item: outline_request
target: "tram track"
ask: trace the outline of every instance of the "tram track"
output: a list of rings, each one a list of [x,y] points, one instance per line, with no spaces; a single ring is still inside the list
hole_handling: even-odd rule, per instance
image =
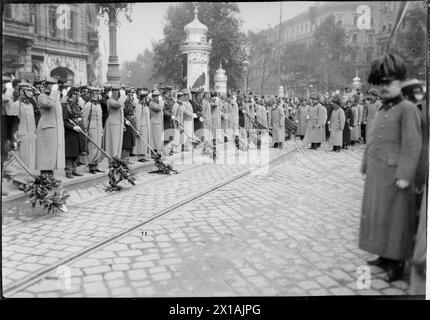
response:
[[[84,257],[89,255],[93,252],[112,243],[113,242],[122,238],[142,227],[175,212],[178,209],[217,190],[234,182],[248,176],[259,169],[248,169],[243,172],[236,175],[189,198],[175,204],[157,213],[151,217],[132,227],[128,228],[90,246],[65,258],[61,259],[57,262],[34,273],[5,287],[3,291],[5,295],[12,296],[16,293],[46,278],[59,267],[66,264],[70,264]],[[270,167],[276,166],[282,163],[282,160],[300,150],[296,148],[282,154],[274,159],[268,162]],[[196,169],[194,167],[189,169]]]
[[[4,227],[2,230],[3,233],[18,230],[32,224],[32,223],[39,222],[50,219],[55,216],[67,215],[69,213],[59,213],[55,214],[47,213],[43,215],[35,218],[28,221],[24,221],[20,223],[8,227]],[[69,206],[70,209],[76,206],[85,206],[86,204],[101,200],[113,195],[107,192],[102,195],[80,203],[76,203]],[[170,177],[170,175],[165,175],[158,178],[154,178],[149,180],[142,181],[143,184],[149,182],[153,183]],[[186,172],[204,166],[204,164],[199,165],[195,166],[182,170],[181,173]],[[115,195],[123,193],[131,189],[123,189],[123,190],[116,192]],[[94,183],[94,181],[88,181],[84,184],[90,183]],[[20,205],[26,205],[30,206],[30,204],[24,203]],[[145,167],[142,167],[141,170],[145,170]],[[96,180],[102,180],[100,178]],[[147,173],[151,176],[152,174]],[[69,189],[65,191],[70,191]],[[142,185],[138,184],[137,186]]]
[[[336,176],[348,182],[348,183],[360,188],[360,190],[363,186],[357,183],[353,180],[344,176],[344,175],[338,173],[338,172],[331,169],[327,168],[316,161],[311,157],[310,157],[300,144],[297,142],[297,138],[295,136],[294,141],[294,142],[299,150],[304,156],[307,159],[313,164],[324,171],[325,172],[331,173]]]

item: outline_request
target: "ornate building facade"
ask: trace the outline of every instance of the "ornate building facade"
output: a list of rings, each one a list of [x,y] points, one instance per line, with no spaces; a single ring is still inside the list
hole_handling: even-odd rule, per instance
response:
[[[98,23],[96,5],[91,3],[69,4],[48,4],[24,3],[22,4],[7,4],[3,5],[2,69],[4,74],[29,80],[35,80],[42,79],[48,76],[55,76],[64,81],[68,81],[74,84],[100,84],[97,60],[99,56],[99,36],[97,31]]]

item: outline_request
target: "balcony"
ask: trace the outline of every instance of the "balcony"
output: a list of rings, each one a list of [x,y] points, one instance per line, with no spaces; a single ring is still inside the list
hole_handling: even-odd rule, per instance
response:
[[[32,23],[13,20],[8,18],[4,18],[3,21],[3,35],[6,36],[24,39],[33,39],[34,35],[34,26]]]

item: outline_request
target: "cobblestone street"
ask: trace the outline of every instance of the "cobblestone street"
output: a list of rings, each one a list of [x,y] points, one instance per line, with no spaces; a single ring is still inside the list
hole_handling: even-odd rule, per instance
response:
[[[139,174],[139,184],[117,193],[105,194],[101,191],[94,200],[79,201],[72,197],[69,212],[46,216],[22,224],[12,223],[3,227],[3,284],[6,297],[79,297],[216,296],[395,295],[407,294],[407,282],[399,281],[389,284],[382,280],[383,271],[375,266],[370,269],[370,288],[364,290],[357,284],[361,268],[371,256],[358,249],[358,233],[363,184],[359,170],[364,145],[359,145],[339,153],[328,152],[327,144],[317,151],[304,149],[310,158],[322,166],[318,166],[300,152],[293,141],[289,141],[284,150],[270,149],[271,164],[269,170],[249,174],[249,168],[245,164],[179,165],[180,174],[166,177],[150,177],[145,173]],[[87,186],[95,189],[101,186]]]

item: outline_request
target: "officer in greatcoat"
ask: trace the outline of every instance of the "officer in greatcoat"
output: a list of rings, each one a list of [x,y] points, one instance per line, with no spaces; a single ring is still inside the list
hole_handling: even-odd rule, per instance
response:
[[[163,108],[159,101],[160,91],[156,90],[152,92],[152,100],[149,105],[150,113],[151,134],[150,138],[151,144],[151,148],[156,152],[162,153],[164,144],[163,125]]]
[[[275,147],[279,147],[277,148],[281,149],[283,148],[283,143],[285,140],[285,112],[282,104],[278,101],[274,103],[273,102],[271,109],[271,119],[272,133],[272,137]]]
[[[150,113],[148,104],[147,97],[149,93],[148,89],[144,88],[138,91],[139,102],[138,103],[135,110],[136,120],[136,130],[140,133],[136,140],[136,144],[132,152],[137,155],[139,162],[144,162],[148,161],[145,157],[146,155],[150,155],[150,150],[148,146],[150,143]]]
[[[386,270],[386,280],[390,282],[402,278],[405,262],[411,258],[413,250],[417,224],[415,197],[415,177],[422,144],[420,115],[418,109],[410,102],[404,99],[401,93],[401,83],[406,77],[406,67],[403,60],[399,56],[392,54],[386,54],[372,63],[368,80],[369,84],[377,85],[383,101],[382,105],[378,110],[373,121],[372,135],[366,147],[361,168],[365,181],[359,239],[359,248],[379,257],[375,260],[367,261],[372,265],[378,265]]]
[[[342,103],[342,99],[340,95],[335,95],[332,100],[331,104],[333,108],[332,108],[330,120],[329,124],[330,136],[330,141],[333,146],[333,151],[340,152],[342,146],[343,130],[345,123],[345,115],[343,109],[340,107]]]
[[[342,148],[344,149],[348,149],[348,147],[351,143],[351,133],[353,129],[353,124],[354,118],[352,108],[353,103],[350,99],[346,99],[344,103],[343,108],[345,115],[345,121],[346,121],[343,132],[343,144]]]
[[[68,100],[62,104],[63,117],[65,132],[65,143],[66,145],[65,150],[66,168],[65,166],[66,177],[71,179],[75,176],[82,176],[82,174],[77,171],[77,160],[80,155],[85,152],[85,137],[79,132],[84,131],[84,124],[81,110],[78,103],[79,92],[77,87],[71,87],[68,93]]]
[[[23,82],[18,84],[20,96],[18,100],[13,103],[17,105],[12,108],[19,110],[19,124],[17,132],[18,147],[17,154],[20,159],[31,171],[35,170],[36,158],[36,124],[34,116],[34,110],[33,106],[30,102],[30,99],[32,99],[33,93],[30,88],[28,83]]]
[[[134,96],[135,90],[131,88],[127,88],[126,93],[127,97],[123,104],[124,114],[124,128],[123,135],[122,148],[121,159],[125,161],[129,162],[129,157],[135,145],[136,139],[136,134],[134,130],[136,127],[135,115],[134,108],[135,110],[134,101]]]
[[[98,168],[98,164],[103,160],[103,155],[97,147],[97,146],[101,147],[102,144],[103,130],[102,120],[103,116],[101,106],[99,102],[99,95],[100,89],[95,87],[89,87],[89,97],[87,102],[83,105],[82,110],[82,115],[84,123],[85,130],[89,138],[94,142],[86,141],[87,150],[86,148],[86,160],[90,173],[95,174],[103,171]],[[95,146],[93,142],[96,144]]]
[[[305,102],[301,102],[298,107],[295,116],[295,122],[297,126],[296,136],[299,136],[301,140],[303,140],[305,135],[309,116],[310,106]]]
[[[114,158],[121,158],[122,150],[123,138],[125,121],[124,123],[124,110],[123,106],[119,101],[119,94],[120,86],[114,86],[110,89],[112,90],[111,97],[106,101],[108,115],[105,123],[103,139],[103,147],[107,154]]]
[[[53,85],[58,83],[57,78],[49,77],[45,81],[45,85],[44,92],[38,96],[38,103],[41,113],[41,117],[37,126],[36,143],[36,169],[41,171],[41,174],[54,175],[54,170],[65,168],[65,153],[64,130],[62,107],[60,101],[60,92],[57,90],[52,90]]]
[[[317,150],[321,145],[321,144],[325,139],[325,124],[327,120],[327,112],[325,108],[319,103],[320,97],[316,91],[311,94],[312,105],[309,111],[309,117],[305,135],[311,144],[310,149]]]

